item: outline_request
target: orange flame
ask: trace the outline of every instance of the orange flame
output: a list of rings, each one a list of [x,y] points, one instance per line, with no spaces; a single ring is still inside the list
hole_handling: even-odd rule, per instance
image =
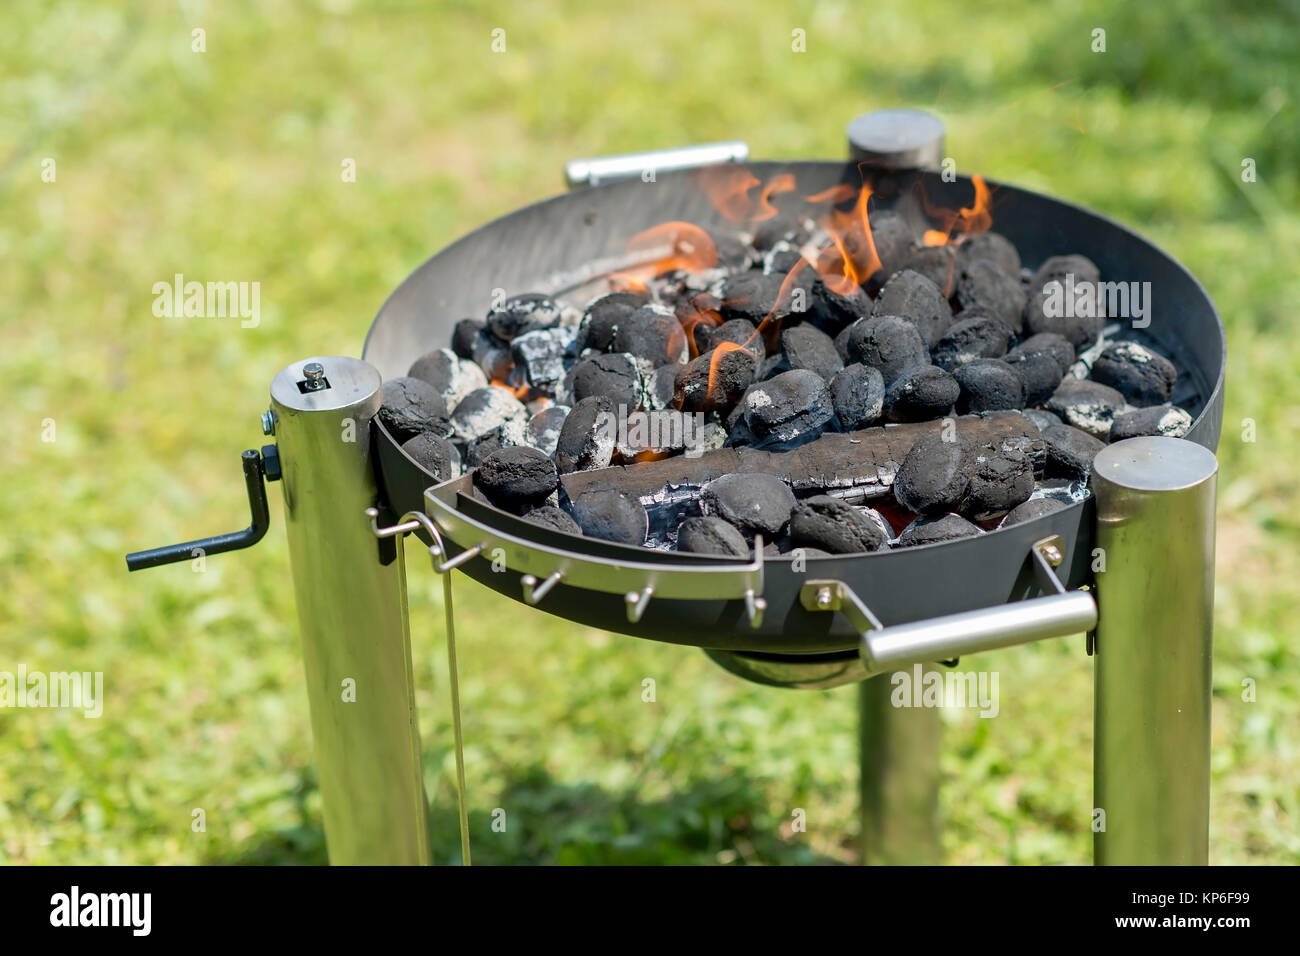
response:
[[[687,338],[690,357],[695,358],[700,354],[697,345],[694,333],[695,329],[702,324],[711,327],[716,327],[722,324],[721,314],[715,309],[700,306],[692,301],[686,308],[690,312],[683,310],[677,314]]]
[[[512,386],[506,381],[495,378],[491,380],[490,384],[495,387],[501,388],[511,393],[514,397],[523,401],[529,393],[530,389],[529,385],[525,382],[517,387]]]
[[[718,368],[723,357],[730,352],[738,350],[744,350],[745,346],[740,344],[724,341],[717,344],[714,348],[710,359],[708,383],[706,398],[708,404],[714,407],[724,404],[727,396],[719,391],[718,378]]]
[[[704,230],[692,224],[678,221],[669,221],[646,230],[631,238],[627,246],[629,255],[649,260],[610,276],[610,281],[620,288],[644,292],[646,280],[665,273],[679,270],[697,272],[715,267],[718,261],[716,249],[712,240]]]
[[[805,197],[805,201],[811,203],[829,203],[833,205],[837,205],[855,198],[855,192],[853,187],[845,183],[839,183],[821,192]]]
[[[848,295],[865,282],[881,268],[881,263],[875,248],[868,215],[868,202],[873,192],[865,183],[858,192],[857,200],[850,211],[832,209],[824,224],[835,247],[835,253],[824,254],[817,264],[818,271],[827,287],[839,295]]]
[[[724,164],[705,168],[700,171],[698,181],[709,200],[723,217],[734,223],[746,222],[751,214],[752,201],[747,194],[761,182],[742,165]]]
[[[760,195],[758,211],[754,212],[751,217],[751,221],[757,222],[769,219],[778,215],[778,211],[770,201],[772,196],[794,191],[796,187],[794,174],[784,173],[776,176],[765,185]]]
[[[983,178],[974,174],[971,178],[975,193],[972,205],[955,210],[930,206],[923,189],[920,194],[927,214],[938,221],[940,228],[926,231],[923,238],[924,244],[928,246],[944,245],[952,241],[953,234],[968,234],[986,231],[992,227],[991,192]]]

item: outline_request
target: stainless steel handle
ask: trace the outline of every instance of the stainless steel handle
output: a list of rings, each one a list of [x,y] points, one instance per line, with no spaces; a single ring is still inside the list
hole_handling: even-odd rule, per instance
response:
[[[750,147],[743,141],[733,140],[721,142],[600,157],[574,159],[565,164],[564,173],[566,183],[570,188],[604,183],[643,176],[648,171],[669,171],[693,168],[722,163],[742,163],[748,160]]]
[[[801,603],[808,610],[841,610],[861,633],[860,654],[867,676],[911,664],[947,660],[973,653],[1086,632],[1097,626],[1096,600],[1086,592],[1066,590],[1052,569],[1061,564],[1063,543],[1058,535],[1036,542],[1030,550],[1037,578],[1050,595],[1001,606],[960,613],[913,623],[885,627],[855,592],[839,580],[806,581],[800,592]]]

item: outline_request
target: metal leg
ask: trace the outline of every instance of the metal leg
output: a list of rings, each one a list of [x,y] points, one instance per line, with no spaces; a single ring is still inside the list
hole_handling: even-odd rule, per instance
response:
[[[938,817],[939,757],[941,730],[939,711],[934,708],[897,708],[891,704],[892,685],[888,673],[859,683],[861,794],[861,831],[862,859],[865,864],[934,864],[942,861]]]
[[[431,859],[409,639],[405,577],[398,542],[376,539],[361,514],[377,497],[369,437],[370,422],[380,406],[380,376],[372,366],[352,358],[320,357],[286,367],[271,385],[273,425],[282,464],[286,524],[302,640],[315,753],[330,861],[335,864],[429,864]]]
[[[1217,463],[1211,452],[1188,441],[1170,438],[1136,438],[1105,447],[1093,464],[1099,528],[1095,561],[1099,614],[1096,641],[1094,721],[1094,861],[1100,865],[1203,865],[1208,863],[1211,671],[1216,479]]]

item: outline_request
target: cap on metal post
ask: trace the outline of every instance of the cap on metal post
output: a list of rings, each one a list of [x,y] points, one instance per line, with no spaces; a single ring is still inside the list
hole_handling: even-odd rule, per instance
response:
[[[859,115],[849,123],[846,131],[852,160],[882,169],[897,170],[938,168],[942,162],[944,145],[944,125],[938,118],[924,111],[904,108],[876,110]]]

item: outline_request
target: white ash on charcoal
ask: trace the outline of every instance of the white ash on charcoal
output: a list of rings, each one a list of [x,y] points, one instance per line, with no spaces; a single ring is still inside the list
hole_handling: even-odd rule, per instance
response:
[[[1030,498],[1010,510],[999,524],[1000,528],[1013,526],[1020,523],[1060,511],[1068,507],[1065,502],[1050,498]]]
[[[465,359],[476,360],[475,345],[481,335],[486,336],[486,322],[470,318],[465,318],[456,322],[451,339],[451,348],[458,357]]]
[[[745,348],[722,343],[716,347],[694,359],[679,372],[677,380],[678,400],[674,403],[682,410],[688,412],[708,412],[732,407],[754,381],[759,361],[752,352]]]
[[[649,527],[649,520],[646,510],[637,498],[615,488],[592,488],[568,502],[568,512],[586,536],[639,547],[645,543]]]
[[[931,350],[932,362],[950,372],[955,371],[957,367],[979,358],[1000,358],[1006,355],[1013,334],[1010,328],[992,316],[972,311],[960,313],[954,323],[948,327]],[[1064,372],[1064,367],[1053,386],[1058,383]]]
[[[795,497],[786,483],[774,475],[754,474],[727,474],[703,485],[700,497],[700,507],[704,516],[716,516],[732,525],[751,543],[758,533],[767,541],[773,541],[784,532],[795,504]]]
[[[885,392],[883,406],[883,417],[890,422],[920,422],[942,417],[951,412],[962,391],[958,381],[953,375],[934,365],[923,365],[913,369],[894,381]]]
[[[1097,340],[1104,324],[1104,305],[1097,294],[1100,272],[1092,261],[1081,255],[1065,255],[1048,258],[1039,268],[1031,280],[1026,293],[1023,315],[1025,328],[1030,333],[1054,332],[1063,336],[1077,347],[1084,347]]]
[[[1031,335],[1005,354],[1004,360],[1016,370],[1023,383],[1026,405],[1035,405],[1047,401],[1061,384],[1074,361],[1075,349],[1071,342],[1059,334],[1050,332]]]
[[[876,368],[882,373],[886,386],[892,385],[896,380],[919,366],[931,364],[929,352],[915,324],[903,318],[895,316],[881,316],[857,320],[845,330],[837,340],[846,364],[860,363]]]
[[[748,558],[751,549],[744,537],[735,527],[721,518],[708,516],[689,517],[677,528],[676,549],[681,552]]]
[[[489,311],[486,320],[487,330],[500,342],[508,344],[517,337],[527,332],[556,327],[561,323],[563,307],[549,296],[539,293],[524,293],[507,298],[500,306]]]
[[[584,399],[575,404],[563,422],[557,440],[554,456],[559,471],[566,474],[574,471],[605,468],[610,465],[615,449],[616,429],[611,427],[616,407],[613,401],[604,396],[596,395]]]
[[[990,411],[1019,409],[1025,406],[1024,385],[1016,369],[1005,361],[995,358],[979,358],[961,365],[954,371],[954,377],[960,388],[960,396],[957,402],[957,410],[963,414]]]
[[[951,244],[924,246],[914,250],[903,266],[904,269],[913,271],[927,278],[936,286],[946,299],[952,298],[955,292],[957,278],[960,273],[957,256],[957,245]]]
[[[486,456],[474,471],[473,482],[496,507],[517,514],[523,514],[545,503],[558,488],[559,478],[555,463],[538,449],[523,446],[501,448]]]
[[[834,415],[834,408],[827,385],[821,376],[807,369],[793,369],[751,386],[744,396],[744,422],[755,438],[754,446],[767,448],[788,447],[814,439],[824,431]]]
[[[804,269],[810,269],[811,263],[805,260],[801,252],[791,242],[783,241],[777,243],[771,248],[762,254],[758,266],[764,273],[780,275],[784,278],[788,277],[789,273],[797,267],[801,270],[796,278],[802,279]],[[811,288],[811,280],[808,280],[808,287]]]
[[[527,521],[550,530],[577,535],[583,535],[582,529],[570,515],[555,505],[543,505],[527,512],[521,516]]]
[[[674,408],[677,392],[677,382],[682,370],[682,365],[661,365],[654,369],[649,377],[644,382],[643,407],[648,410],[655,411]]]
[[[587,348],[599,352],[609,351],[620,323],[647,303],[646,293],[626,291],[616,291],[599,297],[588,305],[580,322],[574,345],[575,350],[580,356]]]
[[[1005,450],[1019,448],[1031,456],[1037,474],[1045,462],[1046,449],[1033,426],[1019,413],[1009,412],[954,419],[952,423],[932,422],[868,428],[848,433],[829,432],[792,450],[770,451],[743,447],[707,452],[694,459],[680,456],[601,469],[564,473],[562,480],[566,493],[573,497],[589,487],[612,484],[638,496],[647,507],[691,505],[704,485],[724,475],[769,475],[783,480],[798,497],[827,493],[856,504],[889,498],[899,462],[904,460],[919,437],[951,435],[954,431],[974,448]]]
[[[952,510],[965,494],[973,471],[974,459],[970,445],[957,434],[951,441],[943,431],[922,436],[916,440],[899,467],[893,481],[893,495],[900,505],[917,514],[940,514]]]
[[[820,550],[832,554],[839,554],[880,550],[888,547],[890,536],[882,526],[883,520],[874,521],[859,509],[835,497],[822,494],[799,501],[792,510],[789,521],[789,542],[794,547]]]
[[[951,541],[978,536],[984,533],[981,528],[957,514],[951,513],[933,517],[920,517],[903,529],[898,538],[898,545],[904,547],[912,547]]]
[[[471,360],[463,359],[450,349],[439,349],[427,353],[413,363],[408,372],[408,376],[426,381],[440,392],[448,409],[454,409],[470,392],[488,385],[488,381],[481,367]]]
[[[970,521],[988,521],[1002,516],[1029,499],[1035,488],[1035,477],[1032,459],[1023,451],[1015,449],[978,453],[970,481],[958,511]]]
[[[551,405],[533,414],[527,422],[524,443],[541,451],[550,457],[554,458],[562,428],[571,410],[569,406]]]
[[[1041,434],[1047,450],[1046,477],[1073,479],[1086,481],[1091,476],[1093,460],[1105,445],[1101,440],[1088,433],[1066,424],[1047,427]]]
[[[452,435],[452,426],[448,418],[446,402],[436,388],[421,379],[405,376],[383,382],[381,396],[382,403],[377,416],[398,442],[404,442],[420,433],[428,433],[446,437]]]
[[[456,407],[451,416],[455,437],[467,446],[471,446],[491,433],[499,433],[508,445],[520,444],[524,441],[529,414],[526,407],[508,390],[495,386],[488,386],[471,392]]]
[[[952,322],[952,311],[947,300],[936,284],[918,272],[905,269],[890,276],[878,294],[871,312],[871,317],[892,316],[902,317],[916,326],[927,349],[935,347]]]
[[[720,268],[732,271],[741,271],[749,269],[755,260],[755,251],[750,243],[746,242],[736,233],[716,231],[709,232],[717,257],[717,263]]]
[[[1183,408],[1167,404],[1162,404],[1118,413],[1113,420],[1109,434],[1109,441],[1114,442],[1136,437],[1157,436],[1182,438],[1189,432],[1193,421],[1192,416]]]
[[[1128,402],[1139,407],[1158,405],[1168,402],[1177,378],[1177,369],[1167,358],[1136,342],[1123,341],[1109,344],[1092,364],[1091,377],[1094,381],[1114,388],[1121,393]]]
[[[1056,414],[1067,424],[1098,438],[1107,438],[1114,416],[1127,408],[1124,397],[1115,389],[1097,382],[1067,377],[1058,387],[1046,404],[1047,409]]]
[[[964,234],[955,245],[957,260],[961,271],[977,260],[987,260],[1007,276],[1019,276],[1022,267],[1019,253],[1012,242],[1000,234],[989,231]]]
[[[575,328],[557,327],[526,332],[514,338],[511,343],[511,356],[514,366],[533,393],[551,397],[555,396],[569,369],[576,363]]]
[[[1118,323],[1104,326],[1096,341],[1078,352],[1076,361],[1069,367],[1068,374],[1074,378],[1085,379],[1089,377],[1093,366],[1102,353],[1107,349],[1120,329]]]
[[[460,476],[462,472],[462,461],[461,456],[455,445],[445,437],[431,433],[421,433],[409,439],[401,445],[402,450],[413,459],[438,482],[446,481]]]
[[[1049,478],[1041,479],[1036,486],[1031,499],[1046,498],[1063,503],[1068,506],[1088,500],[1091,496],[1090,484],[1088,480],[1077,478]]]
[[[810,237],[814,225],[806,218],[786,213],[782,213],[755,224],[751,234],[751,243],[755,249],[761,252],[769,250],[781,244],[791,247],[800,245]]]
[[[641,406],[643,395],[643,383],[636,359],[627,353],[607,353],[580,360],[570,370],[557,392],[557,400],[565,404],[576,404],[589,397],[604,396],[616,405],[622,405],[631,411]]]
[[[973,309],[996,318],[1018,335],[1023,330],[1023,316],[1026,305],[1026,292],[1017,275],[1004,272],[995,263],[985,259],[974,259],[963,267],[956,286],[956,298],[962,310]]]
[[[884,380],[880,370],[870,366],[855,363],[844,368],[831,379],[830,391],[839,431],[852,431],[873,425],[880,421],[883,411],[885,392]]]
[[[803,323],[785,329],[780,333],[781,350],[790,369],[811,371],[829,382],[844,366],[831,337],[811,324]]]

